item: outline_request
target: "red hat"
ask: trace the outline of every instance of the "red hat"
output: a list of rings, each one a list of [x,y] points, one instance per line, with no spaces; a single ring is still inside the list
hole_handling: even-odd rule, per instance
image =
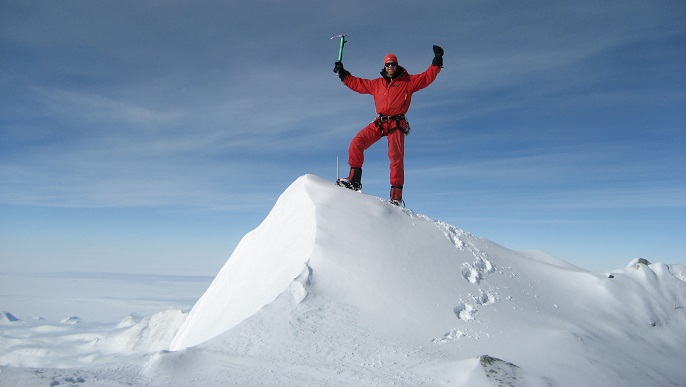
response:
[[[384,64],[386,63],[393,62],[398,63],[398,60],[395,54],[390,53],[386,55],[384,59]]]

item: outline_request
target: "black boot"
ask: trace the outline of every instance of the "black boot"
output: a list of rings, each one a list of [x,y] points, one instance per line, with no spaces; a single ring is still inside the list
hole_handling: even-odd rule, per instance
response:
[[[362,187],[361,181],[362,169],[360,168],[355,168],[351,167],[348,178],[342,178],[337,180],[336,184],[343,187],[357,191],[361,191]]]
[[[392,204],[399,206],[402,204],[404,207],[404,202],[402,198],[402,194],[403,186],[391,186],[390,197],[389,202]]]

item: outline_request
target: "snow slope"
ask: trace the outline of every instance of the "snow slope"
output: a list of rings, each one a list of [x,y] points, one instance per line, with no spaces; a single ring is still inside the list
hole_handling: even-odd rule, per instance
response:
[[[0,385],[38,385],[48,380],[97,385],[446,385],[468,386],[513,385],[595,386],[686,385],[686,267],[635,260],[626,268],[609,273],[592,273],[540,252],[513,251],[407,209],[396,208],[383,200],[336,187],[330,182],[308,174],[298,179],[283,193],[264,222],[245,237],[187,317],[171,311],[151,325],[117,327],[111,334],[100,332],[113,361],[92,353],[90,367],[84,367],[85,358],[56,366],[48,354],[38,351],[39,344],[25,345],[36,352],[31,364],[18,362],[17,347],[32,335],[9,318],[0,323],[0,364],[14,366],[0,368]],[[83,348],[73,343],[64,347],[78,354]],[[159,351],[162,342],[167,342],[171,351]]]

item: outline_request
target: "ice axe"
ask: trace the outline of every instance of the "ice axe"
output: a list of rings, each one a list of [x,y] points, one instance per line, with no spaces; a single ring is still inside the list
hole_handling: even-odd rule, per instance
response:
[[[342,60],[343,50],[344,46],[347,41],[345,38],[348,35],[346,34],[341,34],[331,37],[331,39],[339,38],[340,40],[339,51],[338,56],[338,60],[336,61],[341,62]]]

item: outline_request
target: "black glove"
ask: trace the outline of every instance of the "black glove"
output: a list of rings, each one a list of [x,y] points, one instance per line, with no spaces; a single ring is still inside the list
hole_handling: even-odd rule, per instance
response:
[[[434,45],[433,44],[434,59],[433,57],[432,64],[434,65],[442,68],[443,66],[443,57],[444,51],[440,46]]]
[[[350,73],[346,70],[345,70],[341,61],[336,61],[335,64],[333,71],[335,73],[337,73],[341,81],[343,81]]]

